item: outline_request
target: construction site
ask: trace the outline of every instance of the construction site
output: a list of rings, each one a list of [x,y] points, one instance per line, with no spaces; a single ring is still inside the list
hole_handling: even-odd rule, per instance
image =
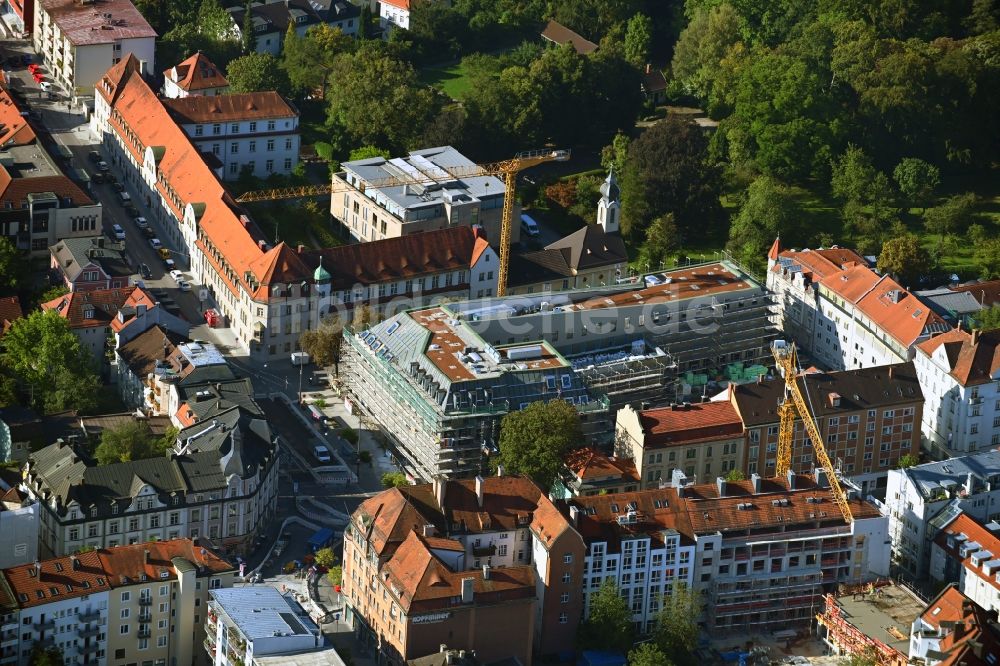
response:
[[[905,586],[890,583],[880,584],[875,583],[836,594],[826,594],[821,612],[816,615],[818,635],[831,652],[838,655],[872,656],[879,666],[904,666],[908,661],[911,626],[924,610],[927,603]]]

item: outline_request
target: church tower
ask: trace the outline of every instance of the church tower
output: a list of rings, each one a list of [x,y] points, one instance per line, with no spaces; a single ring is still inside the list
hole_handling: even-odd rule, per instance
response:
[[[601,198],[598,203],[597,214],[597,222],[605,233],[619,233],[620,201],[620,190],[615,177],[612,166],[606,179],[600,187]]]

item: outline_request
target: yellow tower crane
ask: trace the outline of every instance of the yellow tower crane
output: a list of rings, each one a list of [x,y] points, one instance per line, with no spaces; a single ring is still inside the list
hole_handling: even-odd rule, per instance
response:
[[[840,483],[808,404],[797,381],[798,369],[797,355],[794,343],[777,340],[772,345],[772,351],[778,371],[783,375],[785,383],[785,396],[778,408],[779,420],[779,435],[776,470],[777,476],[784,476],[791,467],[792,445],[796,415],[801,419],[809,438],[812,442],[814,451],[820,465],[825,471],[829,481],[833,498],[846,522],[853,523],[853,517],[846,495]]]
[[[496,296],[504,296],[506,292],[510,255],[510,245],[516,178],[519,171],[547,162],[569,160],[570,150],[545,149],[519,153],[512,158],[496,162],[466,166],[435,167],[436,169],[366,181],[360,190],[411,185],[419,186],[448,180],[482,176],[493,176],[502,178],[505,184],[504,201],[501,220],[501,236],[499,240],[500,264]],[[239,196],[235,201],[247,203],[318,196],[354,189],[352,185],[334,175],[330,184],[304,186],[247,192]]]

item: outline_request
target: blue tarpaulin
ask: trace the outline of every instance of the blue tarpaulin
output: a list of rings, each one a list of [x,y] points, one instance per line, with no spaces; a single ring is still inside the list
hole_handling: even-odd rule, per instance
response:
[[[589,650],[581,652],[577,662],[577,666],[626,666],[626,658],[621,652],[611,651]]]
[[[312,535],[308,542],[314,551],[327,545],[334,535],[334,531],[329,528],[323,528]]]

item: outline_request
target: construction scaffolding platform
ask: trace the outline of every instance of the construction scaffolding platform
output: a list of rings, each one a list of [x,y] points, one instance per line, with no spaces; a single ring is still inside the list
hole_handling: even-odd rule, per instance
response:
[[[914,620],[921,615],[925,607],[924,602],[904,588],[893,584],[879,586],[871,585],[851,593],[842,594],[838,597],[831,594],[826,595],[823,612],[816,616],[821,636],[830,648],[840,655],[858,655],[873,654],[879,666],[905,666],[908,659],[910,632]]]

